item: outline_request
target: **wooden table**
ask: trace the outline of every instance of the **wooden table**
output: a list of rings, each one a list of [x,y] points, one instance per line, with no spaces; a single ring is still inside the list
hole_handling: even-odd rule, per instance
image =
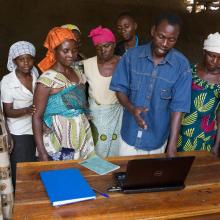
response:
[[[38,219],[42,220],[55,219],[96,219],[127,219],[125,220],[136,219],[142,220],[147,219],[203,219],[220,219],[220,160],[208,153],[204,152],[192,152],[188,153],[183,153],[178,155],[197,155],[186,181],[186,188],[180,191],[176,191],[132,194],[109,193],[110,198],[105,198],[97,194],[97,200],[84,201],[77,203],[56,207],[51,206],[39,176],[39,171],[44,170],[72,167],[80,168],[81,172],[90,184],[90,185],[98,188],[103,191],[113,185],[113,179],[111,174],[100,176],[89,170],[80,166],[76,161],[41,162],[29,163],[20,163],[17,167],[17,183],[13,219],[17,219],[21,220],[28,219]],[[162,157],[165,155],[151,155],[153,156],[119,157],[111,158],[108,160],[121,166],[120,171],[124,171],[128,160],[133,158],[154,157]]]

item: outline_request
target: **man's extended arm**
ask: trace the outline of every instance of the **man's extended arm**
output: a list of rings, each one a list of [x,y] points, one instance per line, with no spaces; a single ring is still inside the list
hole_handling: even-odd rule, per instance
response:
[[[142,107],[136,107],[133,105],[125,94],[121,92],[116,92],[116,95],[121,105],[125,107],[134,117],[137,123],[141,128],[146,129],[147,129],[147,125],[146,123],[140,115],[143,112],[147,112],[147,109]]]

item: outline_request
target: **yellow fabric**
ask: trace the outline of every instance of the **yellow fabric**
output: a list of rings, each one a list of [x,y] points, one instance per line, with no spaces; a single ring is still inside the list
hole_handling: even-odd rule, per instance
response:
[[[66,24],[61,26],[62,28],[66,28],[72,31],[72,30],[76,30],[80,33],[81,33],[80,29],[75,25],[71,24]]]
[[[112,77],[113,76],[106,77],[102,76],[99,71],[97,61],[97,56],[96,56],[94,57],[93,57],[83,61],[84,65],[84,71],[86,78],[86,79],[89,84],[89,97],[93,98],[96,102],[98,104],[105,105],[109,105],[118,103],[118,100],[116,96],[116,93],[110,90],[109,88]]]

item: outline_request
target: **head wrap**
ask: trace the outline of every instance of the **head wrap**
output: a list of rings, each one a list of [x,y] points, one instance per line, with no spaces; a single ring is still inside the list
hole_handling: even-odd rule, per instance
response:
[[[8,60],[7,65],[8,70],[11,71],[15,70],[17,66],[13,61],[16,58],[21,55],[28,54],[32,56],[33,57],[35,57],[36,51],[34,45],[29,42],[25,41],[19,41],[15,43],[10,47],[9,52]]]
[[[102,28],[102,26],[100,26],[95,28],[90,31],[89,37],[91,37],[94,45],[101,44],[99,43],[112,42],[116,42],[116,39],[114,35],[110,29],[106,28]]]
[[[48,50],[46,54],[46,56],[38,65],[38,66],[42,72],[43,72],[49,69],[56,61],[54,51],[54,49],[68,39],[71,40],[71,39],[76,40],[76,39],[73,33],[68,29],[60,27],[56,27],[52,29],[51,29],[48,34],[44,43],[44,48],[45,46]]]
[[[80,33],[81,33],[80,29],[75,25],[71,24],[66,24],[61,26],[62,28],[66,28],[72,31],[72,30],[76,30]]]
[[[216,53],[220,53],[220,36],[219,32],[216,32],[216,33],[208,35],[208,38],[204,41],[204,45],[203,49],[208,51]]]

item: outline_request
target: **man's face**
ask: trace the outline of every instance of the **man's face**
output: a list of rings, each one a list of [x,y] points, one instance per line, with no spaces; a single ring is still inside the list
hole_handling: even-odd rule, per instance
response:
[[[128,41],[132,39],[136,34],[137,25],[133,20],[132,18],[125,16],[126,17],[122,17],[119,19],[118,20],[116,26],[117,24],[117,31],[118,33],[123,39],[124,40]]]
[[[173,48],[177,41],[179,34],[180,30],[178,25],[173,25],[169,24],[166,20],[164,20],[157,26],[153,26],[151,30],[152,42],[152,52],[154,57],[156,57],[160,58],[165,57],[169,50]]]
[[[211,72],[219,72],[220,74],[220,53],[216,53],[208,51],[205,50],[204,53],[204,64],[206,69]]]

